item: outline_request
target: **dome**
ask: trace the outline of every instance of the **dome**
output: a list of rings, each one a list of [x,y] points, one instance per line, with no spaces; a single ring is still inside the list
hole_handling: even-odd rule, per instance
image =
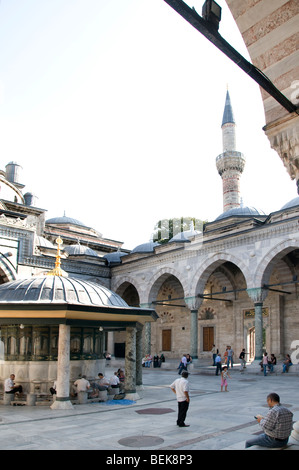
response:
[[[117,251],[115,252],[114,252],[104,255],[104,259],[106,259],[108,263],[108,265],[115,264],[119,264],[121,263],[121,259],[122,257],[127,255],[128,253]]]
[[[75,225],[87,228],[86,225],[76,219],[65,216],[61,216],[63,217],[57,217],[46,220],[45,224],[61,224],[65,225],[68,224]]]
[[[53,244],[48,240],[41,236],[36,236],[36,246],[46,248],[50,248],[54,249],[55,248]]]
[[[190,238],[194,236],[203,233],[200,231],[196,231],[193,227],[189,230],[177,233],[171,240],[170,238],[169,242],[180,242],[180,241],[184,242],[188,242]]]
[[[64,247],[64,251],[65,251],[70,255],[82,255],[96,257],[100,256],[95,252],[95,251],[88,247],[80,244],[75,244],[73,245],[68,245]]]
[[[219,220],[235,216],[240,216],[244,217],[245,216],[254,217],[258,216],[265,215],[262,211],[258,211],[257,208],[245,206],[247,207],[243,207],[233,208],[228,210],[224,212],[215,219]]]
[[[282,210],[288,209],[292,207],[294,207],[298,205],[299,205],[299,196],[296,197],[284,205],[281,209]]]
[[[54,303],[59,304],[63,303],[102,307],[128,307],[127,303],[119,296],[105,287],[85,280],[59,276],[46,275],[25,279],[16,280],[0,285],[0,303],[32,303],[37,304]]]
[[[149,241],[151,242],[149,242],[142,244],[139,245],[132,250],[132,253],[147,253],[154,252],[154,247],[161,245],[157,242]]]

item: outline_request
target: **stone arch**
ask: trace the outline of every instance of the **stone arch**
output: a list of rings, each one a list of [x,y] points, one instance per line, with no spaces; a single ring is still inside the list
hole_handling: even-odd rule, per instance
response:
[[[114,292],[119,294],[121,285],[125,284],[126,283],[132,284],[136,289],[139,293],[141,290],[141,288],[137,280],[137,279],[134,278],[130,276],[120,276],[122,277],[112,279],[112,284],[111,288]]]
[[[209,278],[213,273],[216,269],[226,262],[230,262],[239,268],[243,275],[247,286],[251,283],[251,274],[248,268],[243,261],[236,257],[232,255],[225,253],[218,253],[211,256],[204,261],[198,269],[193,277],[193,280],[190,291],[190,296],[196,297],[198,293],[202,293],[207,282]]]
[[[124,299],[128,305],[138,307],[140,304],[140,288],[138,288],[138,284],[135,279],[134,279],[130,277],[125,277],[118,280],[118,283],[113,286],[114,288],[114,292]]]
[[[148,300],[148,303],[151,303],[156,300],[159,290],[167,278],[171,276],[175,277],[181,285],[184,293],[186,292],[188,288],[187,283],[185,278],[180,278],[182,277],[181,273],[171,268],[164,267],[159,270],[156,274],[152,276],[148,283],[148,288],[146,292],[145,296]]]
[[[7,258],[2,255],[1,257],[0,255],[0,284],[1,284],[12,281],[17,279],[17,275],[16,271],[14,267]]]
[[[260,287],[265,284],[269,283],[270,276],[277,261],[287,254],[294,250],[299,249],[299,243],[295,240],[290,239],[279,243],[274,247],[264,256],[262,260],[259,264],[256,270],[254,277],[253,284],[249,287]]]

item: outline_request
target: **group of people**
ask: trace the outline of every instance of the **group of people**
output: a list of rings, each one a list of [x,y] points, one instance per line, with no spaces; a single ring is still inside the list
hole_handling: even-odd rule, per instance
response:
[[[162,352],[160,356],[159,357],[156,353],[153,358],[151,355],[152,354],[146,354],[142,359],[142,366],[145,367],[150,367],[152,362],[154,367],[155,368],[159,368],[164,361],[165,363],[165,358],[163,353]]]
[[[231,347],[232,346],[227,346],[224,354],[223,360],[220,353],[218,349],[215,348],[214,344],[211,351],[213,356],[213,364],[216,368],[215,374],[217,375],[221,372],[223,364],[227,364],[226,365],[228,369],[230,364],[232,369],[234,365],[234,352]],[[274,372],[274,368],[277,364],[277,360],[275,354],[272,353],[269,358],[267,351],[265,352],[261,361],[259,364],[261,366],[261,370],[266,377],[267,371]],[[239,355],[240,371],[244,370],[246,367],[246,355],[248,354],[243,347]],[[282,372],[286,374],[289,370],[289,367],[293,365],[289,354],[287,354],[284,361],[282,365],[283,369]]]
[[[271,372],[275,371],[274,370],[274,365],[278,364],[275,356],[273,353],[269,358],[267,352],[264,352],[264,354],[261,363],[260,361],[261,370],[264,374],[265,377],[267,374],[267,369]],[[289,354],[286,354],[285,358],[282,365],[282,372],[286,374],[289,370],[290,366],[293,366],[291,358]]]
[[[217,351],[214,344],[212,350],[213,358],[213,364],[216,368],[215,374],[217,375],[222,372],[223,362],[225,365],[226,369],[228,369],[230,364],[232,369],[234,365],[234,352],[230,345],[227,346],[223,356],[224,356],[223,361],[221,355],[218,350],[217,348]],[[245,349],[242,349],[242,350],[239,356],[240,361],[241,365],[241,370],[245,368],[246,368],[246,360],[245,356],[246,354]]]
[[[80,392],[90,392],[89,397],[94,398],[98,397],[100,391],[107,391],[108,393],[113,389],[119,388],[120,392],[123,392],[125,387],[125,375],[123,370],[120,367],[117,372],[112,375],[109,380],[102,373],[98,373],[98,379],[90,383],[87,379],[85,374],[83,375],[75,381],[72,387],[72,392],[71,394],[74,398]],[[53,385],[50,389],[50,393],[53,395],[57,393],[57,382],[55,381]]]
[[[217,350],[214,344],[213,345],[212,350],[211,350],[213,358],[213,366],[216,366],[216,375],[218,375],[219,371],[221,371],[222,362],[226,363],[227,368],[229,368],[229,363],[231,366],[231,368],[233,368],[234,362],[234,352],[230,345],[227,346],[223,356],[224,356],[223,362],[220,354],[218,348]],[[241,363],[241,367],[246,368],[245,349],[243,349],[240,354],[239,358]]]
[[[191,354],[184,354],[181,359],[181,360],[177,369],[178,369],[178,374],[181,375],[182,373],[182,371],[188,371],[188,367],[192,362],[192,357],[189,355]]]
[[[293,413],[281,404],[279,395],[275,393],[270,393],[267,397],[267,402],[269,410],[265,417],[261,415],[255,416],[262,429],[263,432],[246,441],[245,448],[251,447],[255,445],[271,448],[283,447],[287,444],[293,428]],[[186,418],[190,403],[188,372],[184,370],[181,378],[176,379],[170,386],[171,390],[175,393],[178,405],[178,412],[176,424],[180,427],[189,427],[190,425],[185,423]],[[222,371],[221,384],[221,392],[224,385],[227,390],[228,367],[224,366]]]
[[[274,370],[274,365],[278,364],[277,363],[277,360],[274,354],[271,354],[271,356],[269,358],[267,352],[264,352],[263,357],[261,363],[260,361],[261,370],[264,374],[265,377],[267,374],[267,370],[271,372],[275,371]]]

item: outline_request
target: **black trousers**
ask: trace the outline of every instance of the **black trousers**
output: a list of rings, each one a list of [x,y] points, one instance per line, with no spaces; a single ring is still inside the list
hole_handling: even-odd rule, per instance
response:
[[[178,402],[178,415],[177,424],[178,426],[182,426],[185,424],[185,420],[189,405],[189,402],[185,401],[181,401],[183,402]]]
[[[17,392],[22,393],[22,386],[20,385],[18,386],[16,386],[11,390],[4,393],[13,394]]]

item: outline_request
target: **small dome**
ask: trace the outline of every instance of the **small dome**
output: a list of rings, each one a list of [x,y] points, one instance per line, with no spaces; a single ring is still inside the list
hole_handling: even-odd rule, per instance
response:
[[[55,248],[53,244],[48,240],[41,236],[36,236],[36,246],[41,247],[47,248],[51,248],[53,249]]]
[[[64,247],[64,251],[65,251],[70,255],[83,255],[87,256],[98,257],[98,255],[95,251],[88,247],[80,244],[75,244],[73,245],[67,245]]]
[[[292,207],[294,207],[298,205],[299,205],[299,196],[296,197],[284,205],[281,209],[282,210],[288,209]]]
[[[247,206],[245,207],[241,207],[230,209],[224,212],[215,219],[218,220],[224,219],[230,217],[238,216],[239,217],[246,217],[244,216],[250,217],[254,217],[258,216],[265,215],[262,211],[260,211],[253,207],[249,207]]]
[[[143,244],[141,244],[139,245],[132,250],[132,253],[147,253],[154,252],[154,247],[159,246],[159,244],[160,243],[151,241]]]
[[[104,255],[104,259],[106,259],[109,266],[110,265],[115,264],[119,264],[121,263],[121,259],[122,257],[127,255],[128,253],[117,251],[115,252],[114,252]]]
[[[194,229],[193,225],[192,225],[189,230],[181,232],[180,232],[173,237],[173,238],[168,241],[171,242],[189,242],[189,240],[190,238],[200,234],[203,232],[199,231],[198,231]]]
[[[17,280],[0,285],[0,302],[40,303],[64,303],[77,304],[89,306],[105,306],[128,307],[127,303],[119,296],[105,287],[88,281],[75,278],[48,275],[33,277],[29,279]]]
[[[76,219],[65,216],[61,216],[63,217],[57,217],[46,220],[45,224],[63,224],[63,225],[67,224],[79,226],[87,228],[86,225]]]

